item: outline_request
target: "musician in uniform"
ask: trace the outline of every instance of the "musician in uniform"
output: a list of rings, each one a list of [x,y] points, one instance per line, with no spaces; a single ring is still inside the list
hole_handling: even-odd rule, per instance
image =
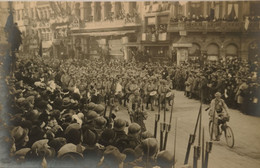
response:
[[[165,108],[166,111],[170,110],[167,107],[167,103],[170,107],[170,102],[173,97],[172,96],[171,89],[170,89],[168,84],[167,86],[167,81],[165,80],[161,80],[161,84],[158,90],[158,93],[160,97],[160,103],[161,107]]]
[[[157,89],[154,83],[153,84],[153,80],[150,78],[148,81],[148,83],[146,87],[146,91],[147,95],[146,94],[147,98],[146,105],[146,109],[150,109],[149,108],[148,106],[150,102],[151,106],[151,111],[154,111],[154,105],[156,97],[157,91]]]
[[[147,116],[147,112],[144,111],[143,107],[143,103],[142,99],[138,90],[137,89],[134,93],[134,96],[129,100],[128,107],[128,114],[129,112],[131,122],[133,122],[138,123],[141,127],[141,132],[142,132],[146,131],[146,127],[144,123],[144,120],[146,120],[148,115]]]

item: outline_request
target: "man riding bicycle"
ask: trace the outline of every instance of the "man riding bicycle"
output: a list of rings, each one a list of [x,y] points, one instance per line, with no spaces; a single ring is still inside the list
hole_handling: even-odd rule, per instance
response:
[[[214,135],[215,133],[216,141],[217,141],[221,140],[220,139],[221,134],[219,130],[219,125],[224,123],[224,122],[229,120],[228,108],[224,100],[222,99],[221,98],[221,94],[222,93],[218,92],[216,93],[215,94],[215,99],[212,100],[210,104],[210,109],[209,113],[210,119],[212,122],[214,119],[213,129]],[[215,116],[212,115],[216,114],[215,115]]]

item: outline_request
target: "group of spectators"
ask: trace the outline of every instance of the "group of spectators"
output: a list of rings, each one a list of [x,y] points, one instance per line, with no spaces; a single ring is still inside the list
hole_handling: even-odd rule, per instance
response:
[[[257,62],[253,62],[252,65],[237,59],[230,59],[226,62],[222,62],[219,64],[206,63],[203,69],[195,64],[191,65],[187,63],[175,68],[171,76],[173,83],[173,88],[179,90],[185,91],[185,95],[190,98],[201,99],[203,103],[209,103],[214,97],[214,93],[219,92],[222,94],[222,97],[226,102],[229,107],[234,109],[238,109],[245,114],[256,115],[260,115],[257,109],[259,109],[260,89],[260,78],[259,66]]]
[[[122,86],[128,82],[141,88],[148,82],[158,86],[162,80],[170,84],[172,89],[185,91],[185,95],[190,98],[200,99],[205,103],[209,103],[215,93],[219,91],[229,107],[234,108],[239,107],[242,112],[248,114],[256,114],[259,106],[259,93],[260,88],[259,81],[259,67],[256,61],[251,65],[238,60],[229,60],[224,64],[205,64],[203,69],[196,64],[190,65],[186,63],[179,66],[171,65],[167,66],[156,63],[141,63],[112,60],[108,63],[100,60],[51,60],[40,58],[34,59],[19,59],[16,63],[17,68],[14,73],[14,77],[7,80],[10,90],[10,105],[11,109],[9,114],[10,124],[10,135],[9,142],[12,156],[23,165],[25,161],[36,161],[44,165],[53,166],[60,166],[64,164],[82,167],[131,167],[135,166],[146,167],[158,166],[163,167],[171,167],[174,163],[172,154],[168,150],[159,151],[157,141],[149,131],[143,131],[138,123],[128,123],[125,119],[119,118],[112,112],[106,115],[107,107],[103,103],[117,91],[116,85],[121,82]],[[101,95],[102,99],[94,99],[97,94]]]
[[[113,22],[115,20],[125,20],[125,23],[132,23],[136,21],[136,18],[140,17],[139,16],[138,11],[137,13],[136,9],[132,9],[134,10],[129,13],[126,13],[123,9],[119,11],[118,14],[116,14],[112,12],[111,12],[105,17],[105,21],[108,21],[106,20]]]
[[[140,124],[135,123],[128,123],[125,119],[119,118],[114,114],[105,115],[107,111],[103,101],[95,100],[95,103],[90,99],[91,95],[96,95],[92,91],[93,88],[98,89],[97,84],[117,79],[119,74],[126,75],[121,78],[129,78],[134,81],[142,80],[143,76],[142,69],[144,65],[131,62],[111,61],[108,65],[101,61],[51,60],[44,60],[40,58],[34,59],[21,59],[16,62],[17,69],[14,73],[14,77],[7,80],[10,93],[10,112],[8,113],[10,122],[9,130],[10,132],[10,138],[6,141],[10,143],[11,153],[15,160],[25,167],[31,163],[35,164],[35,162],[44,166],[53,167],[64,167],[64,165],[71,167],[131,167],[135,166],[146,167],[160,166],[161,167],[171,167],[173,164],[173,156],[168,150],[159,151],[157,141],[149,131],[142,131]],[[114,93],[113,86],[104,88],[105,96]]]
[[[177,17],[175,16],[170,19],[171,22],[184,22],[188,21],[193,22],[191,21],[195,22],[210,21],[216,22],[219,21],[229,21],[231,22],[238,21],[238,18],[236,16],[232,17],[229,17],[217,18],[215,16],[211,16],[207,15],[206,16],[200,15],[194,15],[196,14],[190,15],[190,14],[187,16],[181,16]]]

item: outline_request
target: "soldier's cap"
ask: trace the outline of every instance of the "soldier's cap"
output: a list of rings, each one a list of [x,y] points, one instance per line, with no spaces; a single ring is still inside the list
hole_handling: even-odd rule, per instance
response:
[[[119,118],[115,120],[114,123],[114,130],[117,131],[123,131],[125,129],[126,125],[126,121],[123,119]]]
[[[68,126],[65,130],[64,134],[66,135],[67,134],[72,130],[77,130],[81,129],[81,128],[80,124],[77,123],[73,123],[69,125]]]
[[[121,153],[120,153],[119,149],[113,146],[109,145],[110,146],[107,146],[104,152],[104,162],[110,161],[119,163],[123,162],[126,158],[126,155]]]
[[[58,158],[62,158],[63,156],[67,154],[72,153],[79,155],[79,156],[83,157],[83,156],[79,151],[78,147],[74,144],[70,143],[66,144],[60,148],[59,152],[58,150],[58,154],[57,156]]]
[[[48,144],[49,140],[47,139],[41,139],[43,140],[39,140],[35,142],[34,143],[31,148],[32,152],[38,155],[39,156],[53,157],[55,156],[55,152],[53,148],[51,148]]]
[[[135,134],[140,133],[141,130],[141,126],[140,125],[136,123],[132,123],[128,128],[128,134]]]
[[[15,156],[18,157],[25,157],[27,153],[32,149],[30,148],[23,148],[15,152]]]
[[[134,149],[130,148],[125,148],[127,149],[124,149],[122,153],[126,155],[126,158],[124,162],[132,162],[136,160],[136,153]]]
[[[102,128],[107,124],[107,120],[102,116],[98,117],[95,119],[95,127],[98,128]]]
[[[83,143],[89,146],[92,146],[96,144],[97,142],[97,135],[95,131],[92,131],[88,129],[86,130],[85,131],[83,135]]]
[[[29,129],[25,129],[20,126],[16,126],[18,127],[14,127],[11,132],[11,136],[14,138],[16,146],[17,145],[19,145],[23,143],[24,142],[24,138],[27,136],[29,131],[27,130]]]
[[[88,123],[94,121],[95,117],[96,118],[100,116],[94,111],[90,110],[90,112],[89,110],[85,116],[87,118],[86,123]]]
[[[148,138],[144,140],[141,142],[142,149],[144,154],[148,156],[152,156],[156,154],[158,151],[158,143],[156,139],[154,138]]]
[[[141,137],[143,140],[149,138],[153,138],[154,137],[152,133],[148,131],[146,131],[142,133],[141,136]]]
[[[102,104],[99,104],[95,106],[93,110],[99,114],[102,114],[104,112],[105,108]]]
[[[172,159],[174,159],[172,154],[167,150],[162,150],[164,151],[160,151],[157,155],[157,162],[158,166],[163,167],[169,167],[167,166],[173,165],[174,160]]]
[[[89,110],[93,110],[97,105],[95,103],[91,102],[87,105],[87,107]]]

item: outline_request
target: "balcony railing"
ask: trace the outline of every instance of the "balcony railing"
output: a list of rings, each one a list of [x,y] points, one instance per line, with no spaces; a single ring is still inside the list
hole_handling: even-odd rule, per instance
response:
[[[82,28],[89,29],[96,29],[113,28],[125,27],[134,26],[141,26],[141,23],[139,19],[137,18],[135,19],[134,20],[130,22],[124,19],[120,20],[116,20],[110,21],[111,20],[103,21],[86,22],[83,22],[82,27]]]
[[[233,21],[235,22],[221,21],[214,22],[204,21],[199,22],[191,21],[187,21],[185,22],[173,22],[169,23],[168,28],[168,32],[179,32],[177,31],[185,30],[191,32],[199,32],[203,31],[208,32],[234,32],[253,31],[260,31],[259,22],[250,22],[247,31],[245,28],[245,22]]]

